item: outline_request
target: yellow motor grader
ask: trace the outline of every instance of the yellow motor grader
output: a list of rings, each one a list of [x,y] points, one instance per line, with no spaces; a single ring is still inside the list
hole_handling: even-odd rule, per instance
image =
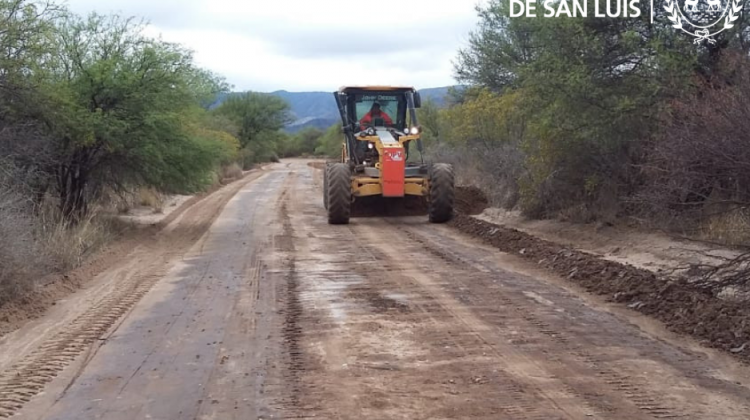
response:
[[[443,163],[425,164],[423,154],[422,129],[418,123],[416,109],[421,107],[420,93],[412,87],[386,86],[346,86],[333,93],[340,113],[344,138],[339,161],[327,163],[324,172],[324,205],[327,211],[329,224],[348,224],[351,216],[352,205],[356,199],[374,196],[380,196],[386,199],[396,199],[411,196],[419,196],[426,198],[429,222],[444,223],[452,219],[454,200],[454,173],[451,165]],[[418,160],[411,154],[412,144],[416,145],[419,156]]]

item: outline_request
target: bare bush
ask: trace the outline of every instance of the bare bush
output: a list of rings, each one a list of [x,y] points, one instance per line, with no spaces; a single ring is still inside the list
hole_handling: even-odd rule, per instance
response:
[[[45,275],[56,272],[64,272],[79,266],[84,260],[114,237],[123,227],[115,224],[114,220],[106,220],[93,213],[86,218],[74,224],[64,219],[61,215],[56,200],[45,199],[40,202],[28,198],[26,186],[16,175],[24,170],[15,167],[7,161],[0,161],[0,305],[33,288]]]
[[[10,186],[18,193],[34,201],[38,205],[47,192],[51,189],[55,165],[54,153],[51,149],[51,143],[43,127],[38,122],[8,122],[0,119],[0,154],[2,158],[0,164],[1,177],[6,186]]]
[[[698,234],[710,235],[714,239],[731,237],[733,243],[750,245],[750,234],[747,217],[750,206],[750,66],[747,57],[726,56],[721,64],[720,71],[710,80],[700,82],[698,91],[672,103],[671,112],[664,116],[664,134],[656,139],[646,151],[646,162],[644,166],[645,186],[636,198],[644,207],[650,219]]]
[[[524,175],[524,154],[516,145],[502,143],[488,147],[481,145],[450,145],[442,143],[430,146],[427,156],[429,161],[451,163],[456,171],[457,183],[461,185],[470,185],[478,187],[486,194],[492,206],[513,209],[518,203],[520,195],[518,180]]]
[[[49,263],[45,260],[40,244],[35,237],[36,222],[31,215],[28,201],[10,186],[8,178],[0,175],[0,306],[7,300],[31,287],[31,279],[49,269]],[[7,172],[7,166],[4,167]]]
[[[704,264],[696,264],[691,266],[690,273],[693,283],[698,287],[720,298],[741,301],[750,301],[750,252],[745,252],[733,258],[727,258],[722,263],[714,265]]]
[[[41,215],[38,224],[38,239],[41,243],[41,253],[40,257],[44,259],[49,267],[55,271],[64,272],[78,267],[90,256],[104,245],[113,239],[121,227],[114,225],[115,221],[105,219],[98,216],[99,212],[94,211],[85,218],[74,223],[63,218],[58,209],[51,207]]]
[[[164,194],[153,188],[139,188],[136,193],[137,201],[138,205],[152,208],[154,212],[159,213],[163,212],[165,202],[165,198]]]
[[[238,179],[243,176],[243,172],[242,167],[236,162],[229,165],[222,167],[221,172],[222,182],[224,182]]]

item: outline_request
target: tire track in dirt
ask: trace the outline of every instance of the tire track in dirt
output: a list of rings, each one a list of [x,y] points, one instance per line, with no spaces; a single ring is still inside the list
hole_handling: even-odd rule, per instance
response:
[[[281,205],[280,213],[283,224],[283,231],[280,249],[290,254],[286,263],[286,272],[284,281],[285,291],[284,323],[282,333],[284,339],[286,354],[288,361],[285,365],[286,371],[284,376],[289,386],[288,390],[290,399],[288,403],[291,407],[284,407],[295,409],[300,408],[299,396],[302,391],[301,386],[300,371],[304,369],[303,355],[300,345],[300,336],[302,332],[300,325],[300,318],[302,314],[302,308],[299,300],[298,277],[296,266],[295,248],[293,238],[294,232],[291,225],[286,202]]]
[[[581,345],[576,345],[577,339],[569,337],[563,332],[541,319],[540,316],[531,311],[529,306],[520,304],[506,295],[493,293],[493,298],[498,299],[494,303],[505,309],[511,308],[518,316],[518,321],[525,321],[518,329],[530,335],[548,337],[547,343],[536,343],[534,347],[544,346],[543,354],[562,354],[566,356],[556,356],[561,362],[559,367],[550,369],[561,378],[574,377],[582,370],[594,368],[591,373],[602,379],[600,384],[606,384],[611,391],[623,395],[639,409],[657,418],[687,417],[678,408],[664,404],[666,397],[652,391],[640,390],[644,385],[638,385],[626,376],[608,368]],[[395,225],[398,230],[411,240],[422,245],[428,251],[439,258],[460,266],[464,270],[476,273],[472,278],[477,282],[485,280],[486,274],[480,268],[490,271],[487,267],[482,267],[481,263],[471,262],[423,237],[410,229]],[[479,308],[490,303],[472,290],[485,290],[481,288],[470,289],[466,288],[463,293],[469,296],[468,301],[475,307]],[[601,403],[601,396],[592,399],[591,388],[585,392],[579,391],[567,384],[565,389],[594,404]],[[575,360],[561,360],[564,358],[568,359],[573,355]],[[525,351],[536,351],[536,349],[529,349]],[[534,308],[537,313],[541,309]],[[551,314],[544,314],[548,316],[555,316]],[[532,330],[536,334],[529,334]]]
[[[524,415],[558,419],[562,412],[551,408],[557,400],[591,410],[584,418],[695,418],[750,419],[750,391],[732,378],[726,366],[714,364],[702,354],[653,338],[593,304],[582,301],[547,281],[509,272],[493,258],[502,254],[446,227],[431,226],[416,218],[352,219],[352,225],[339,229],[318,225],[323,216],[313,215],[295,223],[309,232],[310,243],[299,246],[344,254],[351,261],[324,264],[327,269],[311,269],[312,280],[327,285],[309,306],[325,306],[343,288],[360,306],[346,305],[349,317],[343,326],[324,311],[307,322],[307,340],[338,340],[353,344],[347,353],[349,359],[366,358],[374,351],[352,339],[338,338],[374,324],[380,327],[405,324],[422,326],[430,334],[420,335],[414,346],[431,354],[430,363],[441,364],[444,377],[460,371],[457,360],[477,358],[465,363],[476,371],[488,372],[492,385],[512,395],[521,392],[517,406],[511,404],[492,413],[491,399],[497,398],[491,389],[479,394],[484,398],[466,412],[460,411],[465,405],[451,401],[436,400],[435,405],[459,410],[461,418],[520,418]],[[431,368],[422,363],[411,384],[419,391],[404,391],[409,363],[403,362],[367,368],[392,372],[387,388],[359,388],[346,379],[356,378],[356,384],[377,382],[381,375],[348,371],[321,362],[310,380],[333,390],[352,388],[352,392],[380,395],[393,407],[404,406],[406,397],[415,402],[432,395],[430,384],[419,383],[419,375]],[[547,375],[530,379],[530,383],[553,381],[552,406],[500,359],[486,366],[481,363],[495,344],[516,364]],[[565,255],[538,254],[532,238],[518,238],[511,234],[506,238],[514,243],[500,244],[506,236],[501,235],[488,241],[493,245],[536,262],[538,258],[566,259]],[[599,274],[595,269],[569,272],[577,262],[575,254],[569,263],[557,262],[560,274],[572,276],[588,285],[611,278],[612,269]],[[431,418],[422,412],[389,411],[385,401],[375,416],[418,418]],[[346,276],[334,274],[349,269],[363,280],[352,285]],[[360,253],[352,255],[336,244],[347,242]],[[456,417],[456,412],[444,411],[432,417]],[[407,300],[389,301],[388,295],[395,292]],[[367,364],[349,362],[349,369]],[[359,411],[345,412],[354,419]],[[499,374],[490,366],[503,366]],[[626,293],[619,300],[633,299]],[[362,313],[362,305],[370,310]],[[468,227],[466,233],[475,236]]]
[[[332,227],[315,211],[306,212],[315,196],[309,193],[291,195],[289,214],[295,235],[295,270],[306,275],[298,277],[294,287],[299,295],[301,315],[295,318],[295,349],[299,349],[301,365],[291,365],[296,377],[306,385],[295,389],[297,407],[283,413],[284,417],[353,418],[492,418],[527,419],[586,418],[597,410],[559,386],[559,381],[518,355],[509,359],[505,347],[486,337],[492,332],[487,324],[477,319],[463,303],[450,298],[426,279],[417,282],[417,266],[400,263],[413,257],[407,253],[395,254],[385,251],[390,247],[403,251],[399,244],[403,239],[385,224],[366,228],[358,224]],[[454,275],[453,271],[433,259],[433,271]]]
[[[671,331],[695,338],[744,362],[750,361],[750,310],[747,303],[721,299],[710,290],[702,288],[685,278],[671,280],[660,277],[653,272],[616,262],[541,239],[520,231],[459,214],[450,224],[459,231],[474,237],[505,252],[522,256],[586,289],[590,292],[599,295],[613,296],[613,300],[630,306],[637,311],[663,322]]]
[[[216,191],[199,201],[179,215],[150,243],[144,245],[133,254],[119,274],[123,278],[113,278],[114,286],[109,292],[62,329],[47,339],[37,348],[0,374],[0,418],[9,418],[27,403],[82,353],[96,343],[102,340],[102,336],[113,327],[167,272],[171,262],[201,238],[203,234],[218,216],[225,205],[242,187],[256,178],[251,176]]]
[[[279,195],[284,193],[289,180],[285,177],[280,189],[262,188],[263,184],[257,184],[244,193],[253,197],[249,202],[243,196],[237,197],[243,208],[238,214],[242,220],[232,224],[238,230],[227,237],[214,237],[214,243],[226,244],[227,250],[221,253],[229,258],[222,262],[219,255],[213,255],[214,266],[229,266],[230,271],[236,263],[243,267],[232,277],[240,280],[236,287],[236,298],[226,315],[226,326],[216,325],[224,330],[220,342],[220,348],[211,363],[213,367],[204,387],[203,398],[195,419],[241,419],[274,418],[269,411],[269,394],[266,389],[271,368],[281,348],[281,340],[275,332],[280,329],[279,317],[275,315],[278,310],[276,288],[270,275],[268,249],[272,249],[273,241],[272,235],[280,229],[275,224],[278,209],[267,205],[267,200],[262,199],[264,194]],[[223,214],[229,219],[236,218],[228,208]],[[221,235],[221,229],[217,228],[216,235]],[[232,252],[237,252],[236,257],[230,256]],[[212,303],[203,301],[205,307]]]
[[[271,245],[270,240],[254,248],[248,259],[246,274],[227,322],[226,332],[222,340],[221,350],[212,362],[214,367],[206,384],[205,398],[196,417],[201,420],[216,419],[243,419],[274,418],[268,411],[269,392],[266,388],[271,366],[275,361],[281,347],[280,340],[274,333],[279,327],[280,323],[277,316],[270,316],[278,310],[275,289],[269,276],[269,265],[260,250],[268,249]]]
[[[534,299],[542,300],[542,304],[528,305],[528,298],[523,296],[522,289],[533,290],[533,284],[523,285],[478,259],[467,258],[451,250],[457,248],[441,242],[441,237],[433,232],[422,231],[416,232],[413,227],[397,226],[406,236],[423,246],[433,254],[469,272],[475,272],[473,276],[459,278],[453,293],[463,296],[466,302],[477,308],[483,318],[491,319],[501,313],[514,313],[518,322],[516,330],[528,332],[535,338],[529,346],[520,342],[520,348],[529,353],[536,353],[559,366],[550,365],[550,369],[561,377],[574,377],[576,371],[588,371],[612,396],[608,406],[614,406],[618,399],[627,401],[652,418],[669,418],[678,417],[703,419],[724,411],[716,408],[706,411],[706,404],[701,404],[701,393],[681,392],[702,384],[713,382],[715,373],[706,368],[703,373],[698,373],[705,362],[700,358],[682,354],[679,360],[671,360],[681,372],[691,372],[688,378],[674,378],[674,383],[664,386],[665,382],[647,379],[644,375],[643,362],[651,363],[667,357],[656,345],[662,345],[639,336],[627,340],[623,337],[612,337],[607,345],[626,349],[630,348],[644,357],[657,357],[653,360],[643,359],[640,365],[634,365],[625,359],[619,362],[613,355],[591,350],[601,347],[609,334],[605,329],[598,336],[598,343],[587,342],[585,335],[596,337],[591,330],[583,332],[555,310],[559,309],[566,313],[575,313],[575,307],[551,302],[538,295],[531,293]],[[721,388],[729,396],[736,396],[740,400],[749,396],[747,390],[730,383],[724,383]],[[584,387],[579,394],[583,397],[593,397],[592,404],[609,400],[598,392],[592,393]],[[729,407],[723,418],[743,418],[741,413],[748,413],[748,408],[737,407],[737,411]],[[696,383],[688,385],[684,382],[697,379]],[[508,315],[498,319],[507,322]],[[575,333],[568,331],[571,327],[576,328]],[[536,337],[547,337],[540,341]],[[497,278],[501,279],[499,288]]]
[[[291,169],[274,206],[277,210],[277,222],[281,227],[281,232],[273,238],[272,251],[270,265],[275,268],[270,273],[270,282],[276,284],[277,305],[281,322],[278,327],[278,333],[281,339],[280,351],[270,363],[267,384],[264,392],[271,402],[270,418],[296,419],[315,418],[319,406],[302,401],[302,397],[310,392],[309,385],[302,379],[310,364],[308,356],[301,345],[305,331],[302,326],[304,312],[300,298],[299,284],[301,278],[298,270],[295,231],[291,222],[289,206],[295,195],[295,189],[298,173]]]
[[[53,273],[38,280],[38,284],[34,289],[23,294],[15,299],[0,306],[0,339],[15,331],[29,321],[42,317],[50,307],[54,306],[58,301],[74,293],[86,285],[92,279],[105,272],[129,257],[141,246],[150,240],[167,226],[189,209],[198,203],[222,189],[229,188],[234,184],[245,182],[260,175],[263,170],[254,170],[247,173],[244,178],[225,185],[219,184],[204,192],[195,195],[183,203],[179,207],[155,224],[139,227],[131,227],[120,232],[120,237],[90,257],[80,266],[64,273]]]
[[[475,408],[476,414],[486,415],[499,409],[510,419],[537,419],[564,418],[571,419],[600,417],[597,409],[586,400],[577,396],[572,389],[549,372],[533,358],[534,354],[527,354],[507,346],[506,340],[497,337],[494,330],[473,314],[477,303],[464,300],[455,300],[447,295],[437,283],[439,277],[436,273],[438,268],[442,274],[458,274],[432,260],[428,270],[418,270],[414,265],[414,258],[407,264],[395,254],[406,255],[403,250],[393,251],[379,245],[373,226],[358,226],[357,233],[375,245],[365,245],[369,252],[382,263],[392,268],[394,274],[386,279],[379,279],[373,286],[381,289],[380,294],[387,290],[398,290],[411,297],[408,303],[432,323],[430,331],[445,329],[460,332],[456,334],[434,336],[431,331],[421,339],[431,345],[430,353],[442,355],[436,360],[471,360],[470,370],[484,373],[472,379],[477,385],[485,381],[493,386],[480,394],[484,398],[493,398],[498,406],[486,405],[481,409]],[[474,278],[477,274],[461,273],[465,277]],[[455,374],[463,375],[462,369],[457,369]],[[446,343],[450,344],[446,353]]]

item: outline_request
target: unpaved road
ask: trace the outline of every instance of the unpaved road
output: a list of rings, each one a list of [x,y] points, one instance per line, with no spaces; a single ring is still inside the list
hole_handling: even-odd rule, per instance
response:
[[[358,419],[750,419],[750,371],[727,358],[666,333],[660,326],[567,287],[565,282],[444,226],[429,225],[424,217],[354,219],[349,226],[327,226],[320,193],[321,173],[300,159],[281,163],[228,186],[192,206],[152,240],[138,247],[91,282],[90,286],[59,303],[49,314],[0,340],[0,416],[27,419],[266,419],[277,418]]]

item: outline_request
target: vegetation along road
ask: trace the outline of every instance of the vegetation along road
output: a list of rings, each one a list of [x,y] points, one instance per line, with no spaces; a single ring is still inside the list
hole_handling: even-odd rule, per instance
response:
[[[726,0],[645,2],[640,16],[515,17],[509,0],[443,2],[380,0],[376,9],[364,1],[242,2],[238,0],[1,0],[0,5],[0,420],[416,419],[613,419],[750,419],[750,23],[750,0]],[[385,196],[426,193],[431,204],[382,206],[379,183]],[[391,131],[362,129],[365,122],[383,121]],[[594,13],[600,0],[575,1]],[[398,10],[398,20],[378,16],[379,11]],[[717,25],[688,31],[690,21]],[[368,25],[340,16],[361,16],[365,9]]]
[[[185,204],[161,230],[129,249],[75,293],[35,321],[26,324],[0,342],[0,416],[21,419],[210,419],[331,418],[425,419],[458,418],[557,419],[750,418],[749,370],[725,356],[665,331],[662,326],[580,290],[574,284],[522,258],[501,251],[455,225],[429,225],[423,216],[354,218],[350,225],[328,226],[322,202],[322,172],[315,163],[295,158],[258,169],[202,198]]]

